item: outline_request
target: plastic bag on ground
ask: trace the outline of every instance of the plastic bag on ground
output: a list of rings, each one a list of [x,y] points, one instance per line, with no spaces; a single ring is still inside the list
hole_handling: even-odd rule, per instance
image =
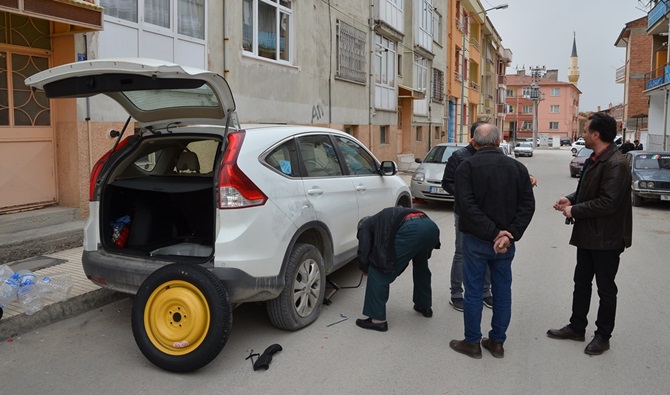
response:
[[[55,274],[39,278],[36,284],[39,294],[43,297],[52,301],[57,302],[63,301],[67,299],[70,290],[72,286],[72,280],[70,274],[66,273],[62,274]]]

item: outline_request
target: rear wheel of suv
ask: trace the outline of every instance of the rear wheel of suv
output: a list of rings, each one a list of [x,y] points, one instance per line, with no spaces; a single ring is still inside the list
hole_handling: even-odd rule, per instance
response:
[[[133,334],[138,346],[147,359],[160,368],[174,372],[188,372],[196,370],[208,364],[218,355],[225,345],[229,337],[232,324],[232,310],[226,290],[216,276],[208,270],[200,266],[188,264],[177,263],[164,266],[153,273],[143,282],[133,302],[131,319]]]
[[[325,293],[325,273],[323,257],[317,248],[310,244],[297,244],[290,255],[285,275],[285,286],[280,295],[266,304],[269,318],[273,325],[281,329],[294,331],[307,326],[314,322],[319,315]]]

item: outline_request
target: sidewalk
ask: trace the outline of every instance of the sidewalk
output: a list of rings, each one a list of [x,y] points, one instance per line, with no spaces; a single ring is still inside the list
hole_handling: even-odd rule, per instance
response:
[[[33,271],[38,277],[66,273],[70,274],[72,281],[72,287],[69,292],[67,300],[60,302],[53,302],[44,298],[44,309],[33,315],[26,315],[17,301],[4,307],[4,314],[0,320],[0,342],[69,317],[74,316],[121,299],[128,295],[100,288],[85,277],[81,261],[83,246],[62,251],[43,255],[47,257],[54,258],[66,261],[57,265]]]

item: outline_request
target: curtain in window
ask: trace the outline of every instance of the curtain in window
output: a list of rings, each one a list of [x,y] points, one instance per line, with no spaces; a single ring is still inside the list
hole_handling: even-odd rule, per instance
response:
[[[138,22],[138,0],[101,0],[100,4],[104,9],[104,13],[107,15],[134,22]]]
[[[178,0],[178,33],[195,38],[204,39],[204,31],[205,27],[204,18],[204,0]]]
[[[151,24],[163,27],[169,29],[170,27],[170,0],[144,0],[144,21]]]

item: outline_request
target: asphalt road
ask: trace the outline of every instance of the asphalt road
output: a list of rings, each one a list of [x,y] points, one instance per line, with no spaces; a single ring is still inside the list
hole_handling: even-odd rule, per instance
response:
[[[582,353],[586,343],[548,339],[545,331],[568,323],[576,248],[567,245],[571,229],[551,206],[558,197],[575,189],[577,180],[569,177],[570,154],[567,148],[551,151],[536,151],[534,157],[520,159],[539,180],[536,195],[537,207],[535,216],[523,239],[519,241],[514,264],[512,321],[505,346],[505,359],[494,359],[486,350],[482,360],[474,360],[450,350],[448,340],[463,338],[462,314],[449,307],[449,271],[453,248],[453,217],[451,204],[416,205],[427,212],[440,226],[443,249],[435,251],[430,263],[433,274],[434,317],[427,319],[412,310],[412,284],[410,271],[404,274],[392,285],[388,308],[389,331],[384,333],[362,330],[353,323],[361,314],[365,282],[358,288],[344,288],[334,295],[332,305],[324,307],[320,317],[312,326],[297,332],[286,332],[271,327],[262,304],[245,304],[235,310],[232,335],[223,351],[212,363],[192,374],[174,374],[158,369],[144,358],[134,342],[130,326],[131,301],[127,299],[52,325],[0,344],[0,381],[3,394],[135,393],[248,394],[270,393],[313,394],[415,394],[633,394],[667,394],[670,387],[670,343],[665,336],[670,330],[670,317],[664,294],[670,275],[670,203],[634,208],[634,246],[623,254],[618,276],[619,294],[618,317],[609,352],[593,358]],[[245,360],[250,348],[259,353],[275,342],[282,346],[267,371],[253,371],[250,360]],[[361,275],[354,265],[349,265],[332,277],[340,286],[356,287]],[[492,311],[485,308],[482,329],[486,335]],[[328,327],[342,313],[351,317],[347,321]],[[594,297],[590,319],[595,321],[596,301]],[[596,328],[589,324],[587,342]]]

